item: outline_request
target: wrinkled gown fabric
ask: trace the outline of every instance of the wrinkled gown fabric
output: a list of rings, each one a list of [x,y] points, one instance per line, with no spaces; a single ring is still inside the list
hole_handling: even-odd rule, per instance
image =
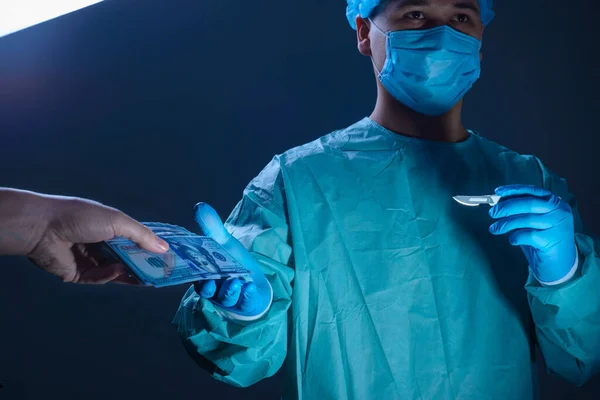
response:
[[[600,269],[598,243],[584,233],[574,197],[570,194],[565,183],[533,156],[520,155],[471,132],[468,139],[459,143],[431,142],[394,134],[367,118],[353,125],[278,156],[247,186],[243,197],[227,221],[226,227],[257,259],[275,291],[272,307],[262,319],[245,325],[223,319],[209,302],[188,289],[173,321],[189,353],[217,379],[236,386],[248,386],[285,368],[284,399],[355,399],[534,399],[533,346],[538,342],[549,369],[579,386],[598,370],[600,359]],[[569,203],[573,210],[580,267],[570,282],[554,287],[544,287],[531,276],[522,249],[510,245],[506,236],[495,237],[489,233],[489,207],[464,207],[452,200],[453,195],[493,193],[496,187],[508,184],[529,184],[547,188]]]

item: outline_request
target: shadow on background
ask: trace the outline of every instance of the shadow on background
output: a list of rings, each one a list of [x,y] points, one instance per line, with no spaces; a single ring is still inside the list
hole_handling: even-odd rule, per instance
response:
[[[141,220],[157,220],[181,225],[194,230],[193,205],[200,200],[210,203],[225,217],[240,198],[244,187],[275,154],[357,121],[371,111],[375,93],[370,62],[356,52],[355,34],[345,22],[345,1],[245,2],[231,0],[109,0],[95,6],[0,39],[0,185],[91,198],[119,208]],[[185,352],[170,322],[186,287],[157,290],[116,286],[94,287],[61,284],[23,259],[1,258],[0,311],[3,319],[0,334],[0,399],[174,399],[198,397],[278,399],[281,381],[276,377],[246,390],[232,388],[211,379]],[[551,168],[569,180],[572,191],[578,195],[582,215],[591,231],[600,232],[598,177],[592,163],[597,162],[600,71],[592,61],[598,38],[592,0],[578,2],[576,10],[565,10],[563,1],[497,2],[497,18],[485,33],[483,77],[466,99],[465,125],[518,152],[536,154]],[[593,399],[600,390],[599,378],[577,390],[557,379],[541,376],[543,399]]]

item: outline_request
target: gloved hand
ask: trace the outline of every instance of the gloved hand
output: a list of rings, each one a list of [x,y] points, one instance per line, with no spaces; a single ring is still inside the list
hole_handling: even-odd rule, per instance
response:
[[[533,274],[539,282],[548,285],[557,284],[570,279],[576,270],[577,250],[575,242],[574,223],[572,211],[569,205],[548,190],[534,186],[522,185],[499,186],[495,191],[502,199],[499,203],[490,209],[490,217],[499,220],[490,226],[490,232],[495,235],[511,233],[509,238],[511,245],[520,246],[524,252]]]
[[[195,208],[195,219],[206,236],[211,238],[219,244],[232,256],[246,268],[251,271],[252,282],[242,282],[238,277],[221,281],[210,280],[194,283],[195,291],[201,296],[211,300],[222,314],[229,319],[241,321],[251,321],[259,318],[267,312],[272,302],[273,292],[270,284],[258,264],[242,244],[227,231],[215,210],[206,203],[198,203]]]

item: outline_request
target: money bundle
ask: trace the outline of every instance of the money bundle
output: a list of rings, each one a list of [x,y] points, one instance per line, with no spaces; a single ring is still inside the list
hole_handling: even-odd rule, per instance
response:
[[[221,246],[211,238],[200,236],[182,227],[168,224],[151,222],[143,224],[150,228],[155,234],[167,242],[170,247],[168,252],[159,254],[146,251],[127,239],[120,237],[104,242],[101,247],[102,252],[112,261],[124,264],[142,284],[158,287],[163,287],[210,279],[226,279],[235,277],[249,280],[250,272],[237,261]]]

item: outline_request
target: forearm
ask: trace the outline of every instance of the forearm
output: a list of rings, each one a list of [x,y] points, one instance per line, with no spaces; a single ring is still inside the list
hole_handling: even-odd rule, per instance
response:
[[[47,216],[48,202],[49,198],[33,192],[6,188],[0,188],[0,255],[25,255],[30,253],[39,241],[48,224]]]

